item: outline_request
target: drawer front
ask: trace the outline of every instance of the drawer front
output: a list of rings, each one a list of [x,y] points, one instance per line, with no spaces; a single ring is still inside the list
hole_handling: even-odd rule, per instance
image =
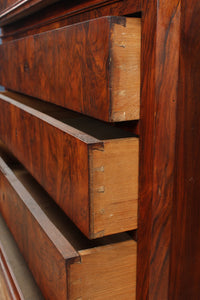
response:
[[[78,232],[68,220],[66,216],[59,213],[55,205],[48,196],[30,177],[23,169],[19,168],[12,171],[4,161],[0,158],[0,210],[20,249],[33,275],[45,298],[55,300],[84,298],[82,299],[134,299],[135,295],[136,249],[136,243],[125,234],[119,235],[114,238],[110,238],[106,241],[100,240],[96,243],[92,244]],[[33,194],[38,196],[36,200],[33,195]]]
[[[72,258],[77,256],[76,252],[67,242],[50,222],[46,222],[45,216],[37,205],[33,206],[31,197],[23,187],[22,185],[15,181],[13,174],[9,172],[6,165],[1,160],[0,169],[0,211],[15,239],[36,280],[40,287],[43,286],[42,292],[46,295],[51,292],[51,299],[67,299],[66,275],[65,268],[65,262],[64,257]],[[58,246],[61,245],[65,251],[65,255],[58,249],[56,249],[53,238],[55,234]],[[39,224],[37,217],[42,218]]]
[[[56,202],[79,228],[82,232],[90,238],[94,238],[137,228],[138,171],[138,139],[134,137],[123,137],[120,130],[120,138],[116,138],[105,140],[94,137],[83,131],[73,128],[66,123],[67,119],[73,119],[73,123],[79,123],[80,127],[85,126],[99,131],[103,125],[99,121],[89,120],[84,117],[74,113],[72,118],[71,113],[67,111],[67,117],[62,113],[65,123],[18,101],[13,100],[15,94],[11,93],[5,93],[0,95],[0,107],[2,114],[0,121],[0,138],[23,164],[52,197]],[[115,128],[109,126],[104,124],[103,132],[111,131],[111,136],[117,136]],[[32,100],[24,96],[27,103],[31,102],[35,104],[37,100]],[[12,98],[7,96],[4,95],[12,95]]]
[[[5,58],[1,61],[0,76],[0,84],[9,89],[29,95],[105,121],[122,121],[139,119],[140,95],[140,19],[120,17],[103,17],[97,19],[65,27],[55,30],[24,38],[6,43],[0,46],[0,57]]]
[[[71,246],[63,237],[53,224],[47,220],[38,205],[33,203],[33,199],[23,186],[16,179],[14,175],[1,158],[0,160],[0,211],[17,243],[25,259],[44,295],[49,299],[67,299],[67,289],[66,280],[65,261],[64,257],[69,259],[79,256]],[[51,294],[51,298],[49,298],[49,294]]]
[[[44,299],[26,263],[23,258],[13,237],[1,215],[0,216],[0,300],[22,300],[31,299],[44,300]]]

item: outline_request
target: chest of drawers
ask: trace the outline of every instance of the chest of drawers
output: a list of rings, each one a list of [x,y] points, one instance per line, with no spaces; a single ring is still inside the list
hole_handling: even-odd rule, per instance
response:
[[[7,150],[2,150],[0,211],[17,243],[37,283],[46,299],[159,299],[200,299],[199,239],[200,218],[199,191],[199,120],[200,108],[198,99],[200,93],[199,86],[200,64],[198,59],[200,47],[199,21],[200,5],[197,1],[118,0],[58,1],[27,0],[23,1],[0,1],[0,24],[2,28],[2,44],[0,48],[0,82],[7,90],[0,95],[0,137]],[[16,163],[9,151],[23,164]]]

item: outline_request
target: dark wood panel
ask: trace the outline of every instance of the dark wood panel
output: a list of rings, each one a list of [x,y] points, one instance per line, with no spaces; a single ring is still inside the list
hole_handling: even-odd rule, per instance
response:
[[[138,169],[138,139],[130,133],[103,123],[40,101],[12,93],[2,93],[0,97],[0,104],[2,115],[0,122],[0,136],[2,140],[38,181],[79,228],[85,234],[90,238],[94,238],[137,228]]]
[[[17,2],[16,0],[3,0],[1,1],[0,2],[0,13],[7,8],[11,6]]]
[[[131,239],[127,234],[121,234],[91,242],[81,234],[63,213],[59,209],[52,200],[20,165],[17,169],[10,169],[0,157],[0,210],[7,223],[37,282],[45,298],[54,300],[75,299],[81,298],[86,299],[125,299],[135,298],[136,255],[136,242]]]
[[[13,90],[42,99],[105,121],[124,121],[128,120],[139,119],[140,93],[140,19],[117,17],[104,17],[70,26],[42,34],[29,37],[6,43],[0,46],[0,57],[2,57],[0,73],[0,83],[7,88]]]
[[[133,14],[139,12],[141,9],[140,4],[140,0],[128,1],[130,0],[119,0],[101,1],[97,0],[85,1],[81,1],[77,0],[72,3],[63,0],[51,6],[39,11],[35,14],[11,24],[7,25],[3,27],[3,38],[7,40],[9,39],[22,37],[28,35],[32,35],[41,32],[54,29],[68,25],[104,16],[112,15],[113,16],[120,16]]]
[[[142,8],[143,12],[142,27],[142,42],[141,91],[140,144],[139,206],[138,235],[137,299],[168,300],[169,271],[170,265],[170,247],[172,224],[171,220],[172,214],[173,192],[175,157],[176,108],[179,65],[180,19],[180,1],[176,1],[172,0],[168,1],[163,0],[161,1],[153,0],[155,1],[143,1]]]
[[[4,26],[3,25],[17,20],[18,19],[28,15],[49,5],[59,0],[24,0],[26,1],[20,0],[1,0],[0,3],[0,26]]]
[[[198,0],[192,1],[183,0],[181,6],[181,28],[180,51],[180,73],[178,93],[177,114],[176,154],[175,191],[173,205],[174,210],[171,252],[170,292],[169,299],[184,300],[188,300],[192,299],[197,300],[200,298],[200,205],[200,160],[199,158],[200,150],[200,86],[199,82],[200,76],[200,62],[199,58],[200,48],[200,3]]]

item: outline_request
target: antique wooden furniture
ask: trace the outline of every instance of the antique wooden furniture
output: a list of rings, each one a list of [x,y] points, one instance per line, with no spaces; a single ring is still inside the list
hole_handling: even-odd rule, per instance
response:
[[[200,72],[200,17],[200,2],[196,0],[91,0],[79,1],[19,0],[0,0],[0,22],[3,44],[0,48],[0,83],[8,90],[0,96],[1,117],[0,124],[0,137],[7,148],[1,152],[5,157],[1,163],[1,212],[18,244],[44,296],[48,299],[50,291],[62,299],[104,299],[195,300],[200,298],[200,204],[199,200],[200,178],[199,142],[200,88],[199,82]],[[52,282],[63,283],[62,293],[48,284],[48,275],[42,277],[44,284],[40,285],[41,270],[38,261],[35,265],[30,254],[38,253],[38,259],[44,256],[44,247],[48,247],[47,256],[43,263],[59,260],[61,279]],[[87,237],[78,232],[74,241],[85,239],[87,246],[79,248],[72,244],[73,237],[67,238],[62,230],[70,227],[68,234],[78,230],[67,218],[66,213]],[[22,167],[18,168],[14,159],[7,158],[8,149],[14,154],[42,186],[38,185]],[[97,269],[88,267],[86,257],[95,267],[104,255],[109,277],[105,278],[96,273],[105,274],[104,263]],[[113,244],[113,236],[90,241],[96,237],[115,233],[118,240]],[[40,205],[40,197],[45,194],[48,204],[46,208]],[[64,222],[69,222],[71,226],[56,224],[60,213]],[[5,199],[18,204],[18,215],[13,208]],[[86,263],[90,280],[84,283]],[[40,237],[38,244],[31,248],[36,235]],[[25,225],[26,230],[22,231],[16,220]],[[65,264],[65,258],[74,258],[74,262]],[[54,230],[49,232],[49,227],[56,229],[56,236],[52,236]],[[44,268],[51,270],[52,265],[47,263]],[[121,231],[136,229],[127,234]],[[110,222],[115,214],[116,222]],[[63,251],[71,251],[64,257]],[[52,216],[47,213],[51,206]],[[51,198],[46,193],[43,188],[50,194]]]
[[[135,293],[135,286],[134,286],[136,271],[136,242],[131,239],[127,234],[111,237],[104,240],[101,239],[93,243],[83,237],[36,182],[35,182],[23,167],[17,164],[10,169],[8,165],[9,159],[8,157],[4,158],[5,154],[1,151],[1,156],[8,161],[8,164],[1,158],[0,165],[0,206],[1,212],[18,244],[21,251],[24,256],[35,279],[46,298],[54,300],[59,299],[97,298],[101,299],[118,298],[122,297],[131,298]]]
[[[35,99],[24,97],[10,93],[1,93],[0,98],[0,108],[2,115],[0,122],[0,135],[2,140],[59,205],[84,234],[90,238],[94,238],[137,228],[138,171],[138,138],[118,128],[110,127],[97,121],[72,112],[39,102]]]
[[[139,119],[140,95],[140,57],[141,23],[139,18],[111,17],[102,17],[39,34],[33,35],[3,44],[0,49],[0,55],[4,58],[1,64],[1,84],[10,89],[17,91],[42,99],[105,121],[122,121]]]

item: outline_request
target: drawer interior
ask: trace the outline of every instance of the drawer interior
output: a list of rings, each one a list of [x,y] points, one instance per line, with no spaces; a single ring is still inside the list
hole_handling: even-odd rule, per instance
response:
[[[15,93],[8,91],[1,93],[1,97],[5,96],[7,100],[10,99],[10,103],[17,105],[21,103],[27,106],[27,108],[33,108],[35,111],[35,115],[38,112],[44,113],[47,116],[51,117],[57,121],[66,124],[66,130],[73,131],[74,135],[81,139],[90,138],[91,142],[94,137],[93,142],[97,142],[96,140],[102,141],[104,140],[125,138],[132,137],[137,137],[132,133],[127,131],[108,123],[86,116],[82,114],[71,111],[72,110],[65,109],[53,104],[47,103],[35,98],[24,96],[23,94]],[[54,123],[55,125],[60,123]]]

